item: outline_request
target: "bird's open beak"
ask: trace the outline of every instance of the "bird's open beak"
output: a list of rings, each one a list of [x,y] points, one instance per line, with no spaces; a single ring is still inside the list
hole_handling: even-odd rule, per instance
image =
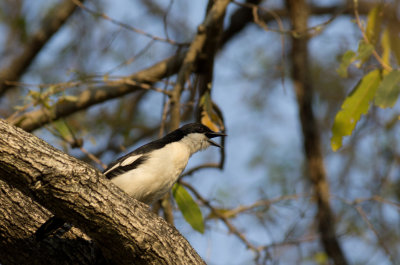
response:
[[[206,134],[206,136],[209,138],[219,137],[223,136],[227,136],[226,134],[219,132],[211,132]],[[221,145],[215,142],[210,139],[208,139],[208,141],[211,145],[216,146],[220,148],[224,148]]]

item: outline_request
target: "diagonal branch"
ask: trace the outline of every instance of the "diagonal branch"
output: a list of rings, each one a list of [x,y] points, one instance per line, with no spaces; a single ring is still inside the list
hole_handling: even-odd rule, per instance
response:
[[[140,85],[134,85],[124,84],[117,87],[111,86],[104,86],[85,90],[77,96],[78,100],[76,101],[65,101],[56,103],[49,109],[45,109],[45,108],[28,112],[10,120],[11,123],[29,132],[39,128],[44,125],[58,119],[88,108],[92,106],[114,98],[120,97],[129,93],[132,93],[141,89]],[[162,61],[148,68],[129,76],[129,79],[139,83],[151,84],[175,73],[181,64],[183,59],[183,54],[179,54]]]
[[[73,229],[69,232],[70,237],[66,238],[58,238],[54,237],[50,240],[46,240],[39,243],[32,239],[32,233],[37,230],[44,221],[50,217],[50,213],[37,203],[22,193],[17,189],[0,180],[0,244],[2,251],[0,251],[0,264],[45,264],[49,265],[56,264],[65,264],[65,260],[72,264],[80,264],[84,265],[99,264],[109,264],[102,254],[99,248],[89,240],[83,238],[79,238],[79,233],[73,233],[79,230]]]
[[[65,22],[73,13],[76,7],[76,6],[71,0],[65,0],[52,10],[53,13],[45,18],[39,30],[32,35],[26,42],[22,48],[22,52],[14,57],[9,64],[0,70],[0,97],[8,89],[12,86],[6,84],[6,81],[17,81],[31,64],[43,47],[49,40],[62,26]]]
[[[204,262],[175,228],[169,225],[161,218],[150,212],[145,205],[133,199],[113,184],[98,171],[85,163],[74,158],[54,148],[35,136],[0,120],[0,178],[9,184],[14,186],[27,195],[57,215],[81,229],[97,243],[105,257],[111,260],[116,264],[204,264]]]

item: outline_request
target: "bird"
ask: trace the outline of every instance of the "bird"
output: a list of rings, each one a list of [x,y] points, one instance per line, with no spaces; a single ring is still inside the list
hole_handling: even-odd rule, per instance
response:
[[[146,204],[151,204],[161,198],[169,192],[185,168],[191,156],[198,151],[204,150],[211,146],[222,148],[222,146],[210,139],[217,137],[223,137],[227,134],[220,132],[216,132],[201,123],[189,123],[173,131],[159,139],[148,143],[121,157],[109,164],[103,173],[112,182],[132,197]],[[42,240],[50,235],[63,226],[65,231],[71,227],[61,218],[54,216],[48,220],[36,231],[35,235],[37,240]]]

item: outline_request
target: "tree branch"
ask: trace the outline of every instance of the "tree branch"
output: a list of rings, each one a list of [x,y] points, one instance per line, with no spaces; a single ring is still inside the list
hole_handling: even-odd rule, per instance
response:
[[[98,171],[86,164],[54,148],[38,138],[1,120],[0,121],[0,178],[14,186],[61,218],[81,229],[97,243],[105,257],[117,264],[205,264],[189,244],[174,227],[170,226],[161,218],[150,212],[145,205],[133,199],[109,181]]]
[[[49,212],[41,206],[15,188],[0,180],[0,244],[2,251],[0,251],[0,264],[85,264],[89,265],[94,264],[108,264],[109,262],[105,259],[100,250],[93,242],[84,238],[79,238],[83,233],[75,233],[78,229],[72,229],[68,234],[69,238],[60,238],[54,237],[49,240],[44,240],[39,243],[33,239],[33,234],[40,226],[43,222],[51,216]],[[0,174],[6,173],[0,169]]]
[[[134,85],[124,84],[117,87],[113,86],[104,86],[85,90],[77,96],[78,100],[76,101],[64,101],[55,103],[49,110],[45,108],[25,113],[15,118],[12,118],[9,122],[29,132],[39,128],[46,124],[58,119],[88,108],[91,106],[101,103],[107,100],[113,99],[142,89],[139,85]],[[177,72],[182,62],[184,54],[179,54],[164,60],[150,67],[128,77],[128,79],[133,80],[138,83],[142,83],[151,84],[171,75]]]
[[[336,236],[334,215],[331,208],[329,199],[330,195],[329,186],[324,166],[319,131],[312,107],[312,101],[313,91],[309,68],[308,53],[308,37],[307,33],[308,15],[308,7],[305,0],[286,0],[286,4],[289,10],[293,30],[292,39],[291,60],[292,68],[291,73],[298,103],[299,113],[303,136],[304,149],[309,176],[315,193],[318,208],[316,218],[321,239],[324,248],[328,256],[333,260],[336,265],[343,265],[348,264],[340,245]]]
[[[140,87],[125,84],[118,88],[107,86],[100,87],[86,90],[77,96],[78,102],[58,102],[50,110],[46,109],[35,110],[21,115],[10,120],[11,123],[24,129],[29,132],[39,128],[46,124],[58,119],[72,114],[89,107],[103,102],[112,99],[137,91]],[[128,78],[137,82],[143,82],[150,84],[177,73],[186,55],[185,53],[180,53],[148,68],[132,75]],[[236,19],[240,16],[231,15],[231,25],[224,31],[221,43],[219,49],[220,49],[230,40],[245,27],[247,23],[253,21],[253,16],[246,16],[248,20],[244,19]],[[321,7],[314,7],[311,8],[314,15],[330,14],[337,11],[343,6]],[[273,21],[273,16],[269,13],[275,13],[279,16],[288,16],[287,11],[278,9],[262,15],[263,20],[267,23]],[[370,4],[363,2],[359,4],[359,14],[366,14],[371,7]],[[249,13],[241,10],[252,10],[248,7],[241,7],[237,12]],[[353,12],[350,5],[343,13]],[[243,25],[237,25],[233,22],[238,20]]]
[[[221,43],[221,47],[223,46],[244,29],[247,25],[251,24],[254,20],[252,13],[252,6],[257,6],[260,1],[254,0],[248,0],[244,3],[240,5],[242,6],[236,10],[231,16],[229,25],[224,32]],[[310,15],[315,16],[334,14],[339,12],[339,14],[350,15],[354,15],[354,6],[352,0],[349,0],[342,4],[327,6],[310,5],[309,7]],[[285,18],[289,17],[289,13],[287,9],[275,9],[266,11],[266,10],[259,8],[259,16],[264,23],[270,23],[276,20],[276,17]],[[376,5],[376,3],[363,1],[359,3],[359,7],[358,9],[359,13],[365,15]],[[394,9],[388,5],[387,11],[394,13]]]
[[[17,81],[31,64],[43,47],[49,40],[61,27],[65,22],[73,13],[76,7],[76,6],[71,0],[65,0],[56,7],[52,9],[51,13],[43,21],[40,29],[36,32],[27,40],[22,48],[22,52],[14,57],[9,64],[2,69],[0,69],[0,97],[8,89],[12,86],[6,84],[6,81]]]
[[[180,123],[180,96],[183,90],[185,82],[186,82],[190,75],[195,69],[201,52],[204,48],[204,46],[208,40],[217,37],[212,35],[213,32],[218,31],[214,28],[218,28],[223,21],[226,9],[230,1],[231,0],[217,0],[219,1],[214,1],[205,18],[201,25],[198,26],[198,31],[194,39],[191,44],[180,69],[178,75],[176,84],[173,89],[171,100],[171,128],[174,129],[178,128]]]

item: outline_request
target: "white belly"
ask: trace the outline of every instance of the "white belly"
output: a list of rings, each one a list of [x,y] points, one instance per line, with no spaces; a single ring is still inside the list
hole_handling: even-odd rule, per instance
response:
[[[186,166],[191,153],[187,146],[178,142],[167,144],[164,148],[154,151],[153,155],[137,168],[112,179],[115,184],[134,198],[149,204],[159,199],[170,190]]]

